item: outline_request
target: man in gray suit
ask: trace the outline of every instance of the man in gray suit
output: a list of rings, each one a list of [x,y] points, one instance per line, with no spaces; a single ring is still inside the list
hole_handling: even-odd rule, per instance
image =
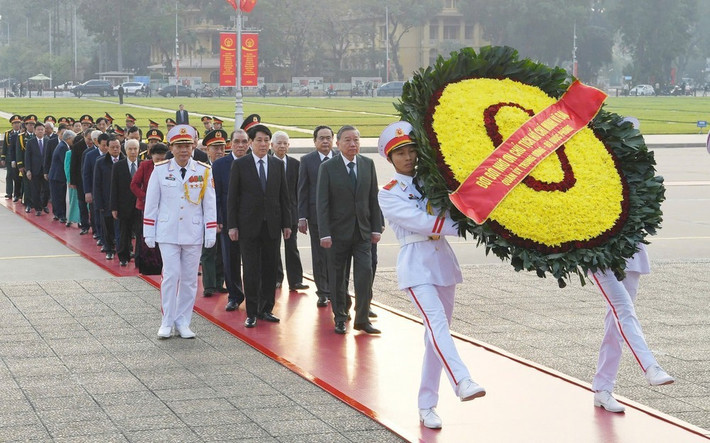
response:
[[[382,222],[377,196],[379,191],[374,163],[371,159],[360,155],[360,133],[354,126],[344,126],[338,131],[337,142],[339,153],[320,166],[317,188],[317,208],[320,243],[322,247],[328,250],[329,262],[329,277],[331,284],[331,303],[334,315],[335,333],[342,334],[346,333],[345,324],[348,318],[349,302],[347,293],[348,263],[352,260],[353,266],[355,297],[355,315],[354,328],[374,335],[381,332],[370,324],[368,315],[372,293],[371,287],[372,279],[371,244],[379,241],[381,236]]]
[[[327,126],[317,126],[314,131],[314,142],[316,150],[302,157],[299,171],[298,186],[298,231],[305,235],[310,228],[310,236],[313,274],[318,296],[317,307],[326,307],[331,294],[328,279],[328,263],[326,251],[321,247],[319,234],[316,201],[318,172],[321,164],[333,156],[332,147],[334,134],[331,128]]]

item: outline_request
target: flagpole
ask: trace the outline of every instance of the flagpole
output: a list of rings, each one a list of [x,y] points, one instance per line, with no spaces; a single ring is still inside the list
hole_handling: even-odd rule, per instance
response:
[[[235,112],[235,130],[241,127],[243,120],[244,113],[243,108],[242,79],[242,16],[241,1],[235,2],[237,7],[236,28],[237,39],[236,50],[237,67],[236,72],[236,89]]]

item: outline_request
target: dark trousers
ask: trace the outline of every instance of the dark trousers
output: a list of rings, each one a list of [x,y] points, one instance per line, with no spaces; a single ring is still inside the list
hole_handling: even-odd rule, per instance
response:
[[[102,230],[103,234],[104,246],[107,252],[116,252],[116,246],[114,226],[114,220],[110,212],[111,211],[101,211],[101,222],[103,222]]]
[[[89,219],[89,209],[85,199],[85,194],[82,186],[77,186],[77,197],[79,206],[80,220],[80,227],[87,230],[90,226]]]
[[[21,178],[19,177],[17,169],[12,167],[8,161],[6,172],[6,195],[13,197],[19,197],[21,194]]]
[[[22,177],[22,183],[20,196],[22,197],[22,201],[25,206],[29,207],[33,207],[32,199],[33,189],[31,182],[27,177],[25,172]]]
[[[329,250],[329,257],[331,261],[329,265],[330,282],[332,282],[331,303],[335,321],[346,321],[350,305],[347,291],[349,268],[348,264],[352,260],[353,277],[355,294],[355,324],[364,324],[369,322],[368,316],[372,294],[371,288],[372,282],[372,269],[371,246],[370,238],[362,239],[358,230],[351,240],[333,240],[332,246]]]
[[[226,230],[218,234],[220,240],[224,274],[224,278],[228,292],[228,300],[237,302],[239,305],[244,301],[245,297],[242,284],[242,278],[241,274],[242,270],[242,262],[239,241],[231,241]]]
[[[243,254],[244,282],[247,315],[251,317],[263,313],[272,311],[275,303],[275,279],[276,261],[279,244],[278,238],[270,238],[265,220],[262,225],[260,234],[256,237],[248,238],[239,238],[240,247]]]
[[[55,217],[62,219],[66,219],[66,194],[67,188],[66,181],[54,180],[50,180],[49,183],[52,205],[52,211]]]
[[[216,242],[212,248],[205,248],[203,245],[201,258],[202,268],[202,279],[203,289],[206,290],[216,291],[218,289],[223,287],[224,281],[224,276],[222,255],[221,248],[221,242]]]
[[[88,205],[88,212],[90,220],[90,224],[93,233],[98,235],[101,240],[106,244],[106,240],[104,232],[104,224],[102,211],[98,209],[94,203]]]
[[[329,282],[329,252],[320,246],[320,238],[318,225],[309,221],[308,227],[310,232],[310,237],[312,260],[313,274],[316,287],[316,292],[319,297],[330,299],[331,293]]]
[[[303,275],[303,270],[297,243],[298,224],[292,227],[291,235],[289,239],[284,241],[284,249],[286,272],[288,283],[291,288],[297,284],[302,283]],[[284,277],[283,266],[281,256],[280,245],[279,248],[279,254],[277,264],[277,271],[276,282],[283,282]]]
[[[48,205],[49,197],[49,193],[48,182],[41,173],[36,175],[32,174],[32,180],[30,180],[32,196],[31,200],[35,210],[40,211]]]
[[[142,217],[140,212],[137,208],[133,208],[130,215],[126,216],[120,216],[126,214],[119,214],[120,218],[119,229],[120,234],[119,239],[117,254],[120,261],[130,261],[130,256],[132,248],[132,240],[134,233],[137,239],[140,234],[140,228],[142,224]]]

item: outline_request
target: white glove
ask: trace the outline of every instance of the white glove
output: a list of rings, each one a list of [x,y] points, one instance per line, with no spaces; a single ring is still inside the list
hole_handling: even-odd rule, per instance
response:
[[[209,249],[215,246],[216,240],[215,238],[205,238],[205,243],[204,241],[205,248]]]
[[[144,239],[147,246],[152,249],[155,248],[156,244],[155,239],[154,237],[145,237],[145,239]]]

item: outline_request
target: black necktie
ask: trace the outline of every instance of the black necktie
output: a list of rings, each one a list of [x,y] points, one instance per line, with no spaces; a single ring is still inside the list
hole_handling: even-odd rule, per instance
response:
[[[328,160],[329,158],[328,156],[324,156],[322,160],[322,162],[324,162]]]
[[[183,180],[185,177],[186,171],[186,167],[185,169],[184,167],[180,169],[181,173],[181,176]]]
[[[131,177],[133,177],[136,171],[136,166],[135,162],[132,162],[131,164],[130,173]],[[184,174],[183,177],[184,179]]]
[[[357,182],[356,178],[355,171],[354,172],[355,163],[351,161],[348,164],[350,181],[354,190],[356,187]]]
[[[262,189],[265,193],[266,189],[266,175],[264,165],[264,160],[260,158],[259,163],[259,177],[261,184]]]
[[[42,139],[38,139],[39,145],[40,154],[43,155],[43,141]]]

